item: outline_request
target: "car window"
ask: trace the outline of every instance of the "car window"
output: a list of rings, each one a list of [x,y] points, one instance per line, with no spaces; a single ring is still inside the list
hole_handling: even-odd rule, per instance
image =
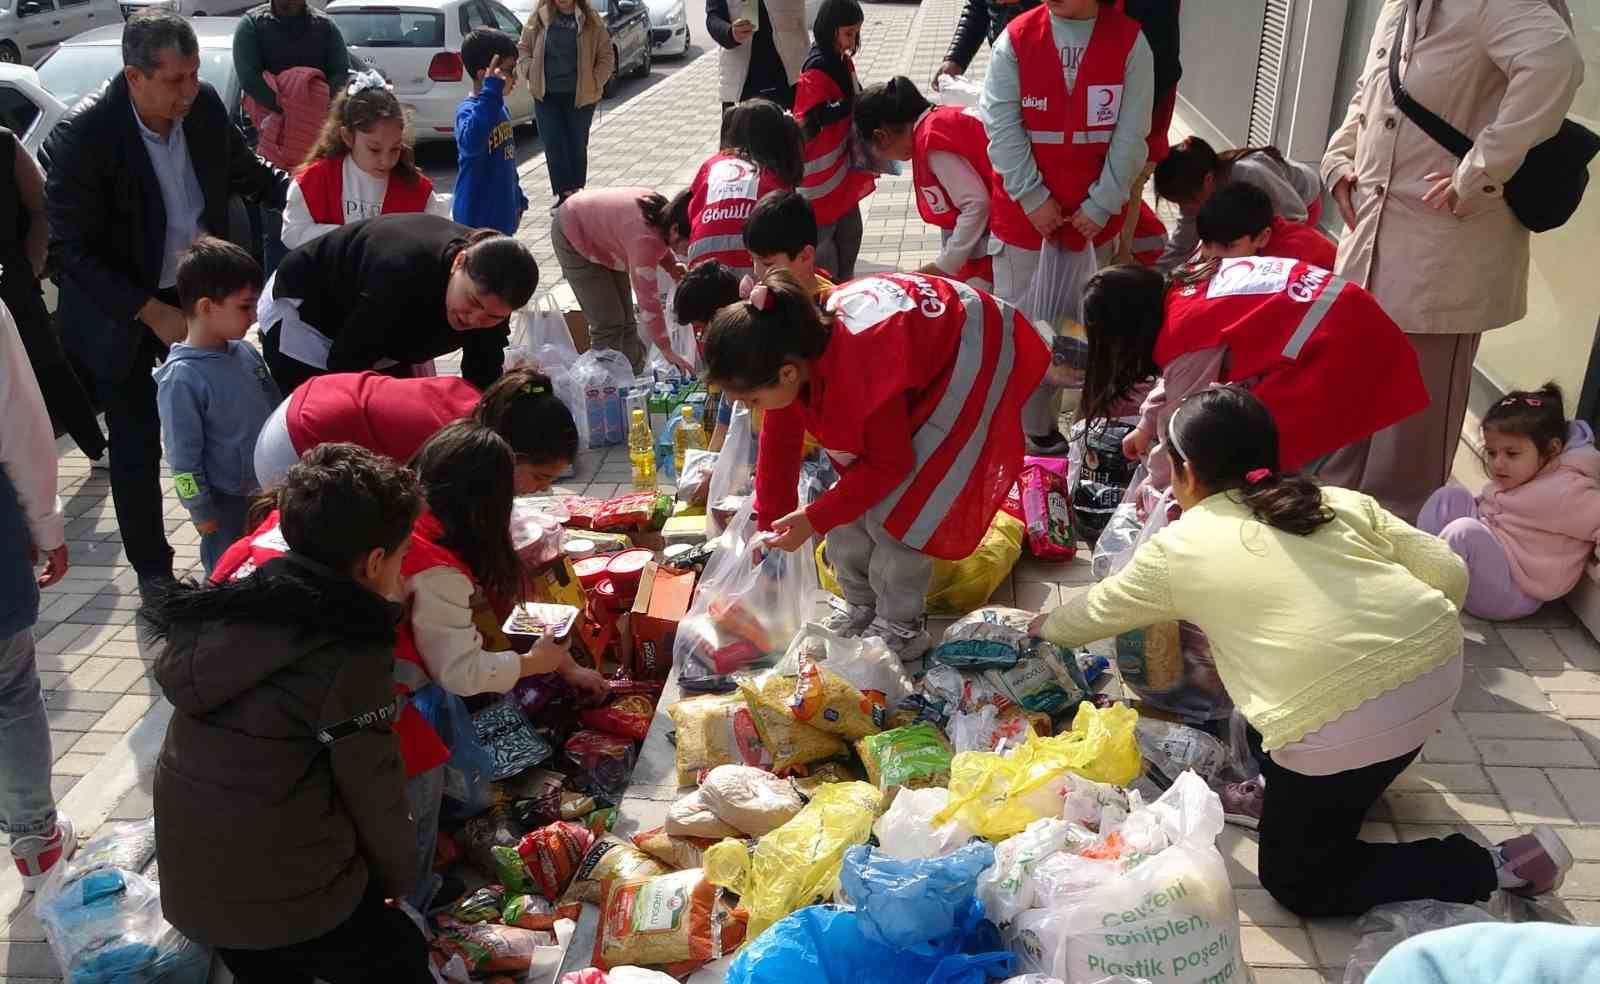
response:
[[[58,8],[64,8],[86,4],[90,0],[57,0],[57,4]]]
[[[473,30],[482,27],[492,28],[496,27],[486,9],[478,2],[469,2],[461,5],[458,12],[461,35],[464,37]]]
[[[86,94],[94,91],[123,69],[120,45],[93,44],[77,45],[67,44],[57,48],[36,66],[40,82],[44,89],[70,107]],[[224,100],[231,100],[234,87],[231,47],[201,48],[199,78],[212,86]]]
[[[496,27],[515,38],[520,36],[523,26],[515,14],[498,3],[487,2],[483,5],[486,6],[494,18]]]
[[[8,128],[20,137],[25,135],[39,114],[39,107],[20,91],[9,86],[0,86],[0,124]]]
[[[445,27],[443,14],[438,12],[402,10],[391,8],[362,8],[328,13],[349,46],[411,48],[444,48]]]

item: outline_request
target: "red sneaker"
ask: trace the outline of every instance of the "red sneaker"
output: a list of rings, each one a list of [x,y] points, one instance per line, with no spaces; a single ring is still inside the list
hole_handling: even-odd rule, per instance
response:
[[[48,837],[38,835],[13,838],[10,845],[11,855],[21,875],[25,892],[33,892],[38,890],[56,864],[70,858],[75,852],[78,846],[72,822],[64,817],[59,817],[55,831]]]
[[[1553,891],[1560,887],[1574,862],[1573,856],[1557,833],[1548,825],[1537,825],[1531,833],[1505,840],[1498,845],[1506,871],[1527,884],[1506,890],[1520,895],[1535,896]]]

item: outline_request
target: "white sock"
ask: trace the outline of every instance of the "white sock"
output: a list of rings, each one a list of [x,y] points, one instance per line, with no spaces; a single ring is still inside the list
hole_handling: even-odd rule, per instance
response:
[[[1509,889],[1522,887],[1528,884],[1526,880],[1516,876],[1510,869],[1501,847],[1490,848],[1494,862],[1498,887],[1504,889]]]

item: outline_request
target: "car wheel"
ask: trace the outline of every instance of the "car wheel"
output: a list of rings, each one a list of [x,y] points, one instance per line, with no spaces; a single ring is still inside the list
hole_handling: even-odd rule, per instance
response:
[[[20,56],[19,51],[15,45],[10,41],[0,42],[0,63],[15,64],[20,64]]]

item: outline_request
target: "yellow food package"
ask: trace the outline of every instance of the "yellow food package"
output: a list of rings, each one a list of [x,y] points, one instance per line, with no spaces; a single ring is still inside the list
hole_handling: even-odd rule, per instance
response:
[[[978,835],[995,841],[1018,833],[1039,818],[1059,815],[1067,774],[1120,786],[1129,784],[1140,774],[1142,763],[1134,731],[1139,715],[1124,703],[1101,710],[1086,702],[1080,704],[1071,729],[1049,738],[1033,737],[1004,755],[990,752],[965,752],[955,755],[950,767],[949,806],[932,820],[935,827],[956,819]]]
[[[724,840],[706,851],[704,872],[708,881],[739,894],[742,906],[750,915],[747,938],[754,939],[775,922],[801,907],[830,899],[837,888],[845,850],[866,841],[883,802],[882,793],[864,782],[850,782],[827,785],[792,820],[762,837],[751,851],[742,841]]]
[[[1004,582],[1021,556],[1026,533],[1025,523],[1001,510],[996,515],[982,541],[973,553],[960,561],[935,560],[927,597],[926,614],[933,617],[961,616],[987,604],[997,588]],[[827,591],[839,596],[840,589],[827,558],[825,542],[818,545],[816,558],[820,584]]]
[[[773,757],[766,747],[744,695],[733,693],[685,699],[668,708],[676,731],[675,758],[679,786],[697,785],[699,772],[725,764],[742,764],[765,768],[773,767]]]
[[[748,700],[779,713],[786,713],[798,722],[851,741],[875,734],[881,730],[874,720],[875,704],[859,690],[817,661],[803,655],[797,660],[795,673],[791,675],[776,669],[764,672],[740,684]]]
[[[797,721],[784,709],[776,709],[763,702],[759,692],[749,679],[739,681],[740,692],[745,700],[764,749],[771,754],[771,771],[782,773],[795,767],[843,755],[847,750],[846,744],[838,737]]]

